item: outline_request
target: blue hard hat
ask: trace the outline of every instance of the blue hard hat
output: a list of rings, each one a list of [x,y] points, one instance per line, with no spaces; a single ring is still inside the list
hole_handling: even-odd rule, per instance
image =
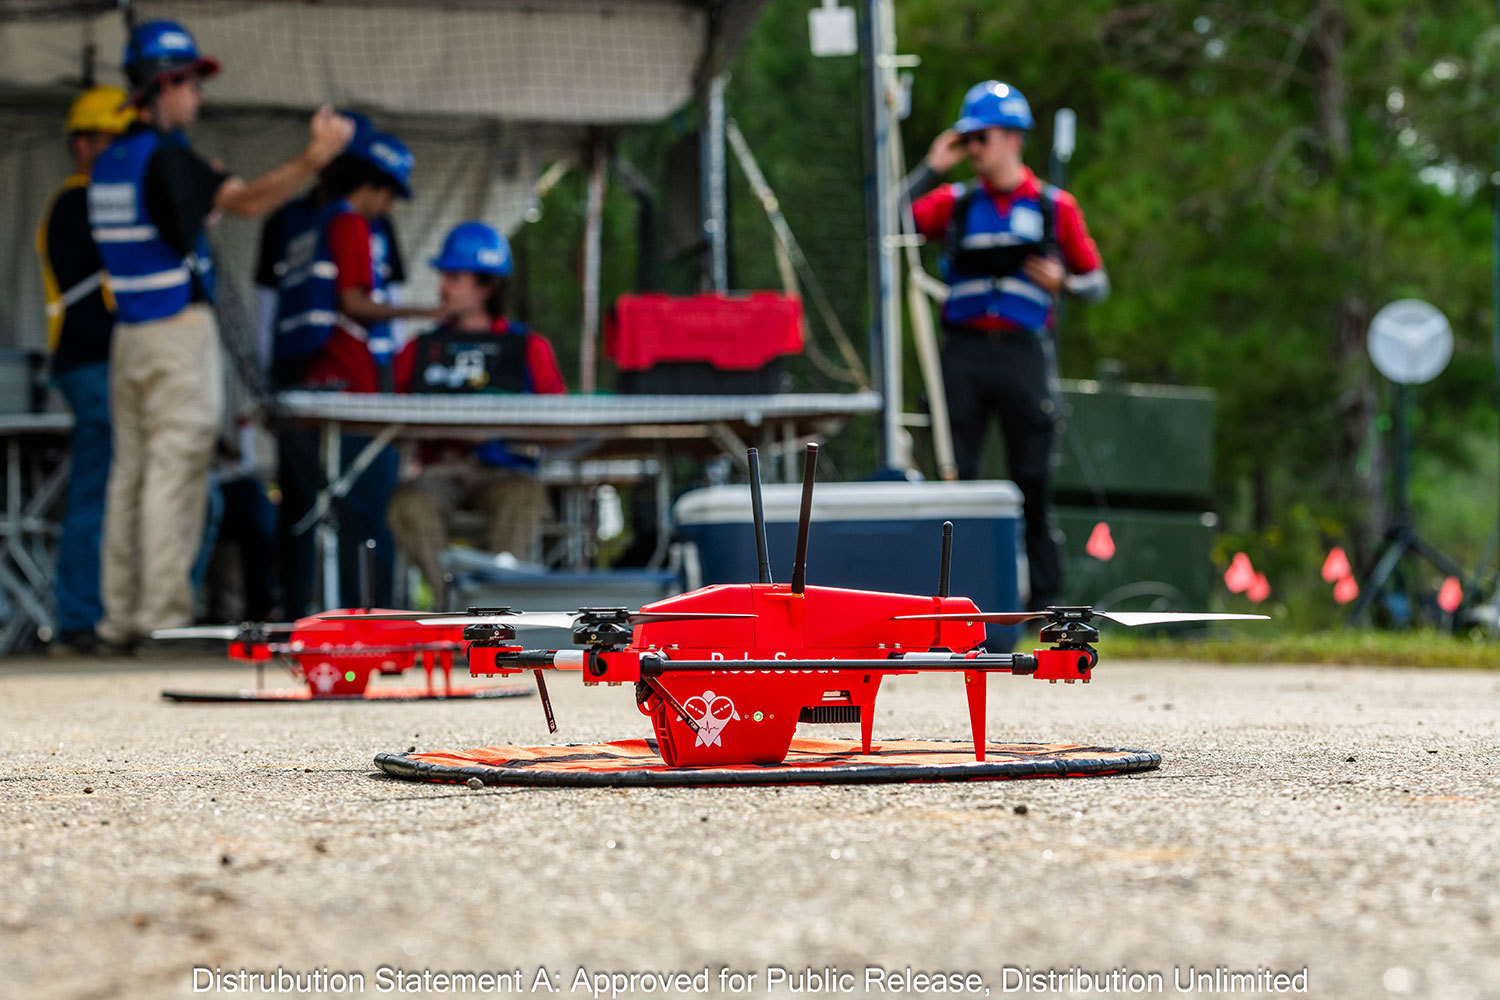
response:
[[[191,33],[177,22],[158,20],[140,24],[132,30],[126,45],[123,63],[127,77],[138,95],[153,81],[163,74],[192,70],[202,77],[212,76],[220,70],[220,64],[216,59],[201,54]]]
[[[1020,91],[1004,83],[991,80],[974,85],[965,95],[958,120],[953,127],[960,135],[995,127],[1030,131],[1034,125],[1032,113],[1027,101]]]
[[[356,121],[356,134],[349,144],[347,152],[372,165],[395,182],[403,198],[411,198],[410,175],[414,167],[415,158],[407,146],[392,134],[370,131],[361,136]]]
[[[375,131],[374,125],[368,116],[360,112],[341,108],[337,110],[339,114],[349,119],[354,125],[354,132],[349,145],[354,146],[365,142]]]
[[[506,237],[493,227],[481,221],[468,221],[455,226],[448,235],[438,256],[430,260],[431,266],[442,272],[469,272],[506,277],[512,274],[512,258],[510,246]]]

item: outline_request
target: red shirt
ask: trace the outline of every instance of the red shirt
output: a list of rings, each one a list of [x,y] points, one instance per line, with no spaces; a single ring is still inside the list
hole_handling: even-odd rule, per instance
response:
[[[340,312],[338,324],[307,370],[305,382],[310,388],[335,388],[351,392],[377,392],[379,387],[376,363],[365,342],[356,332],[362,328]],[[331,258],[336,268],[335,287],[338,295],[349,289],[361,289],[369,293],[375,288],[371,248],[371,232],[369,221],[357,213],[343,212],[330,219],[327,234]]]
[[[526,363],[529,383],[534,394],[564,394],[568,391],[557,361],[554,349],[547,337],[530,331],[527,340]],[[414,362],[417,340],[413,339],[403,347],[396,357],[394,364],[394,384],[402,391],[408,391],[414,374]],[[507,335],[511,329],[507,318],[500,317],[493,320],[490,327],[490,333],[498,336]]]
[[[1068,270],[1075,274],[1086,273],[1104,266],[1096,245],[1087,230],[1082,213],[1072,195],[1057,188],[1054,192],[1054,231]],[[954,184],[945,184],[913,202],[912,211],[918,231],[931,240],[944,237],[952,219],[957,197]],[[977,179],[1003,216],[1009,213],[1012,202],[1019,197],[1040,198],[1042,186],[1030,168],[1022,166],[1023,179],[1017,187],[1009,191],[998,191],[984,181]]]

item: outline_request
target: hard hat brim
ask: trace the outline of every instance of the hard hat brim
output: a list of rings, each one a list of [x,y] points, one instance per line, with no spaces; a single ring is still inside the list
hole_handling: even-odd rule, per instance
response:
[[[471,273],[504,277],[509,277],[513,272],[513,268],[509,266],[501,267],[491,267],[475,266],[471,263],[451,261],[439,256],[430,259],[428,263],[434,270],[447,273]]]
[[[960,135],[972,134],[992,128],[1012,129],[1018,131],[1029,131],[1032,126],[1019,124],[1003,124],[985,121],[977,118],[960,118],[951,128]]]
[[[221,64],[215,57],[201,55],[189,60],[162,62],[145,81],[134,87],[130,95],[130,103],[141,104],[148,89],[162,77],[193,70],[200,79],[211,78],[220,72]]]

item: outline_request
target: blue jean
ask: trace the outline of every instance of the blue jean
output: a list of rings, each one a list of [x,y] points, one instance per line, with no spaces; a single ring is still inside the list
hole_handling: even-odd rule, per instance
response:
[[[91,631],[103,615],[101,592],[101,541],[107,485],[112,453],[108,389],[110,372],[106,361],[78,366],[58,374],[56,380],[74,416],[69,476],[55,578],[59,634],[65,637]]]

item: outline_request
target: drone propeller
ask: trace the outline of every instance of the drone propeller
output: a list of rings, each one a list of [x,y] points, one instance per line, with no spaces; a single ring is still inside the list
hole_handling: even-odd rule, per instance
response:
[[[895,616],[894,620],[923,620],[980,622],[1004,625],[1018,625],[1030,620],[1071,621],[1085,622],[1100,618],[1130,627],[1184,622],[1269,619],[1268,615],[1225,613],[1134,612],[1114,612],[1100,611],[1089,608],[1052,608],[1043,611],[1027,612],[994,612],[954,613]]]
[[[203,625],[158,629],[151,631],[151,639],[214,639],[228,642],[241,641],[260,641],[274,634],[290,633],[294,626],[290,623],[243,623],[239,625]]]

